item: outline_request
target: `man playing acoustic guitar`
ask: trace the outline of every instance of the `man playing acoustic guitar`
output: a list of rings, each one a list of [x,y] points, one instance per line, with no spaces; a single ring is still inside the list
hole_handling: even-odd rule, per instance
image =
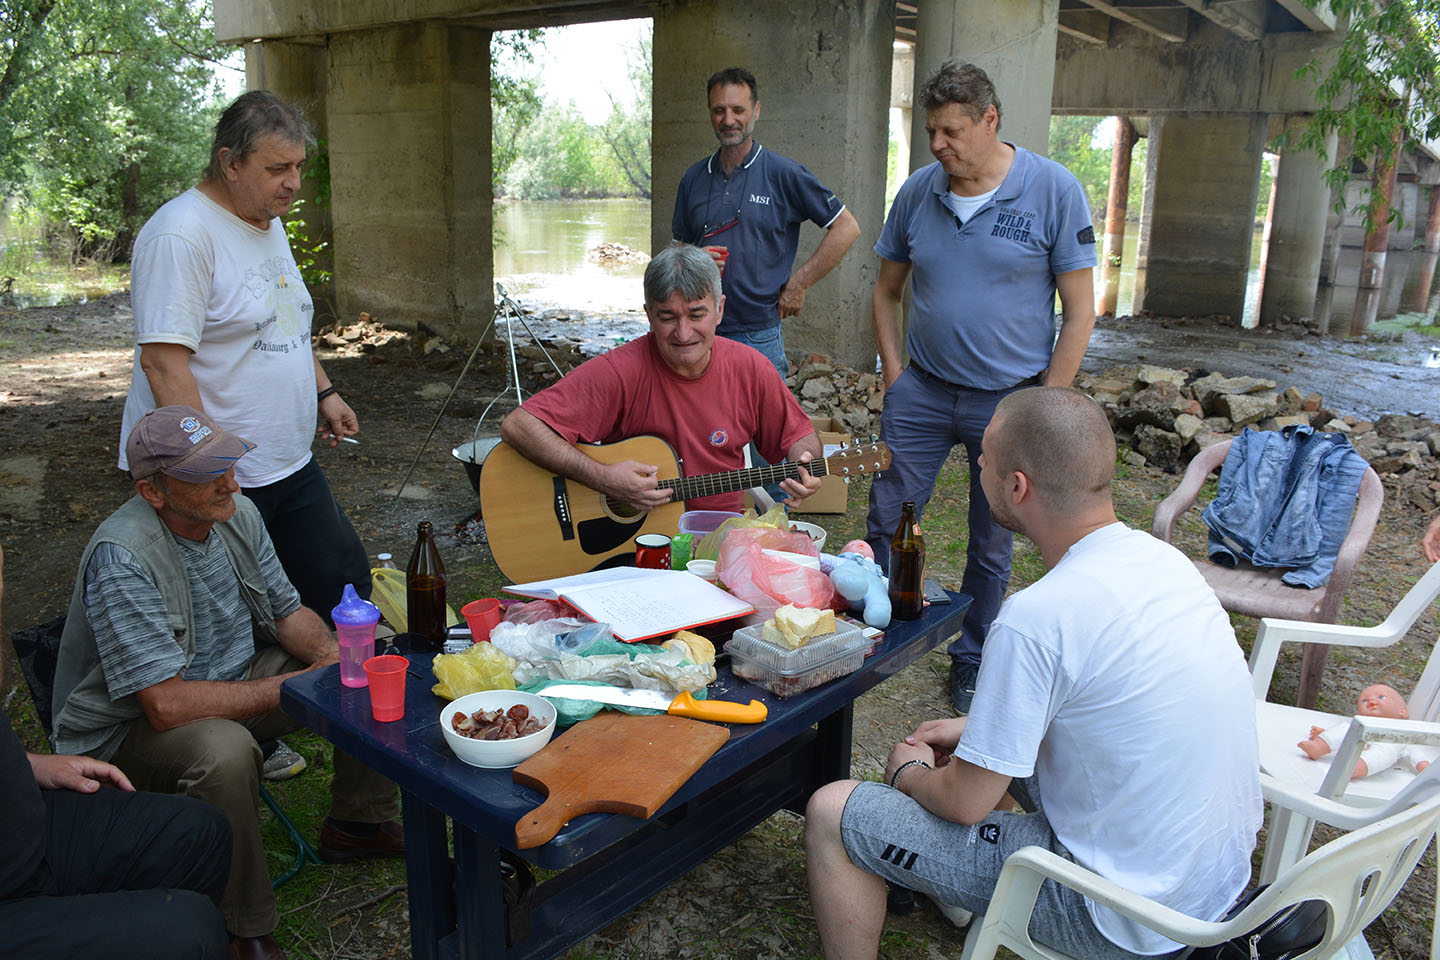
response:
[[[752,347],[714,336],[725,309],[720,274],[711,256],[693,245],[673,244],[654,257],[644,273],[645,309],[650,326],[649,334],[590,360],[510,414],[501,425],[501,438],[531,462],[644,511],[670,503],[672,492],[659,486],[657,465],[627,460],[606,465],[572,446],[577,443],[610,443],[651,434],[667,442],[683,461],[685,476],[742,468],[745,445],[752,441],[768,461],[806,462],[820,455],[821,445],[812,424],[766,358]],[[819,490],[820,480],[801,467],[797,477],[780,482],[792,505]],[[688,499],[689,509],[741,510],[742,493],[730,492]]]

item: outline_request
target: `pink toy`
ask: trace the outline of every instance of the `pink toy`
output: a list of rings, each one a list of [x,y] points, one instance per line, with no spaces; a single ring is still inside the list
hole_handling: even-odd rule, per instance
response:
[[[838,553],[857,553],[862,555],[866,559],[874,561],[874,552],[870,545],[865,541],[861,539],[855,539],[846,543]]]
[[[1403,761],[1417,772],[1423,771],[1429,765],[1428,761],[1416,759],[1409,745],[1388,743],[1366,744],[1351,778],[1362,778],[1389,768]],[[1408,710],[1403,698],[1391,687],[1381,684],[1366,687],[1357,698],[1356,716],[1408,719]],[[1342,740],[1349,725],[1348,721],[1325,730],[1312,725],[1309,739],[1299,742],[1298,747],[1312,759],[1317,760],[1326,755]]]

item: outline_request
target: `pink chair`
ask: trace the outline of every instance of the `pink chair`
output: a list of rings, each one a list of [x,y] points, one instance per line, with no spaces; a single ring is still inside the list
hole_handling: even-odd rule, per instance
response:
[[[1313,589],[1289,586],[1281,581],[1282,570],[1254,567],[1243,561],[1232,569],[1201,559],[1194,564],[1214,590],[1226,612],[1261,618],[1265,617],[1320,623],[1335,623],[1342,598],[1377,523],[1384,497],[1381,481],[1373,468],[1367,468],[1362,478],[1349,531],[1340,549],[1334,570],[1324,586]],[[1223,465],[1233,439],[1206,447],[1190,462],[1177,489],[1156,507],[1151,534],[1166,542],[1171,542],[1177,518],[1195,504],[1198,493],[1209,475]],[[1313,709],[1317,697],[1329,648],[1324,644],[1309,644],[1304,651],[1296,705]]]

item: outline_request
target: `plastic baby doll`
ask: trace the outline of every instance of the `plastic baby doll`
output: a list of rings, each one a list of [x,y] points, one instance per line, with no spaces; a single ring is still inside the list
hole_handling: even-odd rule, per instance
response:
[[[1403,762],[1417,772],[1421,772],[1429,765],[1428,761],[1416,758],[1413,747],[1405,744],[1389,743],[1366,743],[1362,749],[1362,756],[1351,776],[1352,779],[1367,777]],[[1408,710],[1402,697],[1391,687],[1378,683],[1362,690],[1357,701],[1356,715],[1394,719],[1408,719]],[[1309,758],[1317,760],[1328,754],[1341,743],[1349,726],[1349,720],[1325,730],[1312,725],[1309,739],[1300,742],[1298,746]]]

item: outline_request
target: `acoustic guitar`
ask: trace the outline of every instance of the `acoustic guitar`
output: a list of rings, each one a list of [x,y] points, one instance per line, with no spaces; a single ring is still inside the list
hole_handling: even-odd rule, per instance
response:
[[[658,487],[671,491],[672,502],[646,513],[531,463],[507,443],[499,443],[484,460],[480,490],[482,514],[491,551],[502,572],[515,583],[545,579],[633,563],[635,537],[645,533],[676,535],[685,500],[773,484],[798,475],[799,463],[784,463],[689,477],[680,476],[680,463],[669,444],[657,437],[645,436],[605,445],[577,445],[588,456],[606,465],[631,460],[658,467]],[[888,468],[892,455],[883,443],[873,442],[848,446],[830,457],[803,464],[813,476],[852,476]]]

